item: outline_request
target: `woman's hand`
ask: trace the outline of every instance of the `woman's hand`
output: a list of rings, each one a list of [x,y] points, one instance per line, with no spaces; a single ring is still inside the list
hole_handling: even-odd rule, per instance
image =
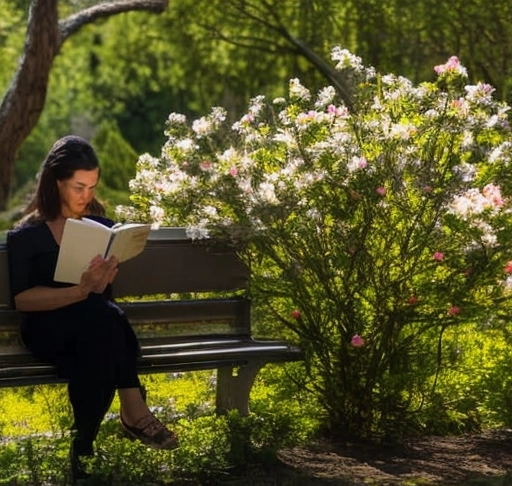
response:
[[[82,275],[79,286],[83,289],[85,296],[92,292],[95,293],[102,293],[108,284],[112,283],[118,271],[118,259],[114,256],[109,257],[107,260],[98,255],[92,260],[88,269]]]

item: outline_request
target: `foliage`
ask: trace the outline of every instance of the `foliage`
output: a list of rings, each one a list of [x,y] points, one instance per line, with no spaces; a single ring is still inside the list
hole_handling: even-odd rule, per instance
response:
[[[101,162],[101,177],[104,184],[113,189],[124,190],[128,189],[128,183],[135,173],[135,165],[137,158],[137,153],[123,137],[116,125],[112,123],[103,122],[98,128],[92,141]]]
[[[437,80],[416,85],[402,76],[378,74],[345,49],[333,48],[337,68],[353,81],[354,110],[350,112],[336,97],[334,89],[328,85],[315,96],[295,78],[291,80],[288,100],[280,98],[268,103],[262,95],[253,99],[246,114],[232,125],[224,108],[214,107],[210,114],[189,123],[183,114],[170,114],[161,158],[141,155],[136,178],[131,183],[133,207],[119,207],[118,216],[172,226],[186,224],[193,239],[214,235],[230,240],[253,268],[253,292],[283,324],[293,330],[306,353],[310,382],[328,416],[328,429],[335,435],[366,438],[375,434],[395,435],[417,425],[416,407],[433,405],[440,371],[450,361],[444,343],[447,330],[466,324],[494,327],[505,326],[509,306],[511,233],[509,212],[511,140],[507,105],[492,98],[493,88],[487,84],[466,85],[467,72],[455,56],[436,68]]]
[[[16,65],[18,61],[18,56],[23,44],[24,20],[22,13],[10,4],[2,5],[2,11],[0,15],[0,65],[2,65],[2,69],[0,72],[0,92],[6,90],[11,80],[9,74],[15,71]]]
[[[501,98],[510,100],[512,30],[509,21],[512,5],[506,0],[495,1],[491,10],[484,1],[423,0],[414,2],[400,0],[377,1],[313,0],[239,0],[228,2],[221,0],[183,0],[171,5],[163,15],[155,16],[141,12],[124,14],[88,26],[67,40],[53,66],[45,110],[37,126],[20,151],[15,168],[15,190],[33,178],[47,150],[56,138],[72,132],[92,139],[96,127],[106,120],[116,122],[124,138],[139,152],[157,152],[163,143],[161,125],[170,111],[179,111],[191,116],[205,112],[208,107],[223,103],[234,117],[239,118],[250,98],[261,92],[273,97],[282,95],[290,77],[298,77],[311,88],[319,87],[325,82],[319,68],[308,61],[293,40],[307,47],[321,59],[327,59],[332,45],[339,43],[366,59],[383,72],[389,71],[405,75],[414,81],[432,78],[430,66],[455,51],[465,62],[473,76],[491,81]],[[8,87],[21,52],[29,2],[9,0],[0,11],[0,58],[3,68],[0,74],[0,87]],[[100,0],[60,0],[59,7],[62,16],[74,13],[85,7],[97,4]]]
[[[119,423],[119,402],[117,397],[101,428],[96,443],[96,453],[87,466],[93,474],[92,484],[154,485],[180,482],[205,484],[223,478],[234,469],[243,468],[261,458],[267,461],[275,460],[276,451],[285,444],[292,445],[302,442],[314,433],[314,423],[305,416],[305,408],[301,407],[294,389],[288,389],[281,376],[284,366],[276,366],[262,371],[253,389],[255,396],[255,410],[247,417],[241,417],[236,411],[224,416],[215,416],[213,403],[215,372],[156,374],[142,377],[151,411],[180,434],[180,448],[173,452],[152,450],[123,436]],[[3,411],[0,426],[0,484],[10,484],[35,486],[44,484],[61,485],[67,484],[71,413],[64,385],[53,385],[0,390],[0,407]]]

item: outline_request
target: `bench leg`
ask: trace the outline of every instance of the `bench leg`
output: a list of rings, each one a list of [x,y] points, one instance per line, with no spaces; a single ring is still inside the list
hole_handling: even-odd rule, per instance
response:
[[[267,362],[264,360],[252,361],[249,364],[238,367],[225,367],[217,369],[217,382],[216,411],[219,415],[224,414],[230,410],[237,409],[242,416],[249,415],[249,395],[255,379],[259,371]]]

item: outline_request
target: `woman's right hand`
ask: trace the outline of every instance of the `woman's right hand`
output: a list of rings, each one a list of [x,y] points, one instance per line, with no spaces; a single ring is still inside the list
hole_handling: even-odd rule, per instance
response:
[[[104,259],[98,255],[92,260],[88,269],[82,274],[79,286],[82,288],[86,296],[90,293],[103,293],[107,285],[112,282],[117,273],[118,261],[116,257],[112,256],[107,259]]]

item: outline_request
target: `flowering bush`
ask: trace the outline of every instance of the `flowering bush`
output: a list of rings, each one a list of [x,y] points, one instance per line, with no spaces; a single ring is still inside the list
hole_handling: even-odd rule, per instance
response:
[[[209,115],[189,123],[184,115],[170,114],[166,132],[167,139],[160,157],[140,156],[136,178],[131,183],[133,206],[117,208],[120,218],[151,221],[156,225],[187,226],[191,237],[221,236],[231,241],[252,264],[255,292],[296,336],[304,350],[311,383],[326,410],[331,431],[343,436],[363,436],[387,430],[393,421],[406,422],[412,410],[427,402],[435,390],[436,377],[450,350],[443,343],[445,330],[464,325],[497,326],[508,305],[512,271],[509,188],[512,147],[507,106],[493,98],[493,88],[483,82],[468,86],[466,70],[455,56],[436,68],[437,80],[416,85],[402,76],[378,74],[350,52],[335,47],[331,57],[353,83],[350,111],[329,85],[314,95],[295,78],[290,81],[288,97],[268,101],[261,95],[252,100],[246,114],[232,124],[223,108],[214,108]]]

